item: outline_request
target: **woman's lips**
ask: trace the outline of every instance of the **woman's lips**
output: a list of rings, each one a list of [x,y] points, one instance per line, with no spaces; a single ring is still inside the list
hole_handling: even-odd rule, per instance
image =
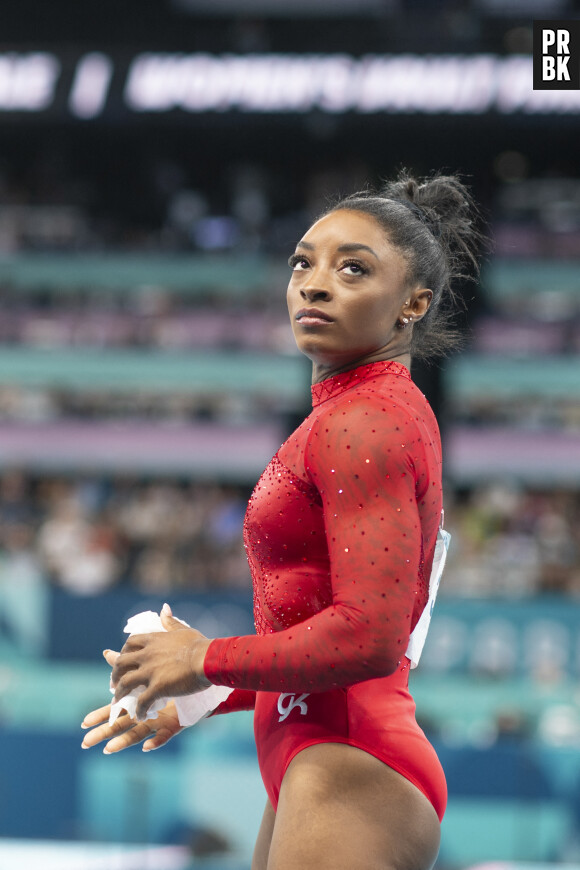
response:
[[[297,312],[295,320],[303,326],[312,326],[325,325],[332,323],[332,319],[325,313],[317,309],[302,309]]]

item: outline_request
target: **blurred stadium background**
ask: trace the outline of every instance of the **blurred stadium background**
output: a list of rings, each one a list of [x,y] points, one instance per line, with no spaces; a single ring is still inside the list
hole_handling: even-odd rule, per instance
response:
[[[580,6],[571,0],[180,0],[52,2],[21,0],[2,9],[0,56],[0,867],[87,870],[247,867],[264,800],[255,762],[249,713],[203,722],[151,757],[134,750],[112,758],[80,750],[82,714],[106,702],[108,674],[99,650],[120,647],[126,616],[169,600],[177,613],[213,636],[251,631],[249,580],[240,535],[245,502],[263,466],[308,408],[309,365],[296,354],[284,311],[287,254],[330,194],[350,192],[406,166],[420,174],[439,168],[466,173],[488,220],[495,247],[484,263],[481,287],[465,286],[467,346],[461,354],[413,373],[440,417],[446,458],[446,514],[454,544],[424,659],[412,680],[421,722],[439,751],[448,775],[450,796],[438,869],[459,870],[476,865],[580,864],[580,91],[532,91],[532,19],[578,19]]]

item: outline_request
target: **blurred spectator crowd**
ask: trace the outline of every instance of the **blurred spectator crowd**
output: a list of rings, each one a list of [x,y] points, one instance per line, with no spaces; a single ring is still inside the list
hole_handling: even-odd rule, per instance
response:
[[[560,432],[576,433],[580,432],[580,403],[576,397],[546,396],[539,391],[534,395],[526,395],[514,397],[481,396],[475,395],[471,398],[453,404],[454,418],[455,422],[471,426],[486,425],[506,427],[516,427],[520,430],[541,431],[556,429]]]
[[[205,304],[194,298],[173,294],[162,288],[130,293],[109,293],[102,289],[72,295],[45,291],[23,293],[6,287],[0,289],[0,304],[2,311],[0,322],[0,344],[37,348],[85,347],[104,348],[136,348],[163,351],[199,350],[252,351],[279,351],[290,347],[291,338],[283,292],[271,299],[245,297],[242,305],[217,299]]]
[[[143,593],[163,593],[172,590],[196,592],[224,588],[249,588],[249,577],[241,535],[243,516],[248,493],[240,487],[166,479],[142,480],[123,478],[82,477],[73,479],[58,477],[32,477],[14,469],[0,475],[0,574],[3,584],[16,585],[27,582],[47,582],[77,595],[94,595],[121,584],[129,585]]]
[[[162,421],[167,424],[207,421],[236,425],[270,420],[280,409],[280,404],[274,397],[237,394],[223,391],[210,393],[205,392],[171,390],[162,393],[144,388],[138,391],[100,388],[101,389],[70,390],[45,387],[27,387],[15,385],[0,386],[0,423],[20,422],[31,424],[60,421],[71,422],[76,420],[89,421]]]
[[[119,152],[117,161],[100,166],[103,156],[97,153],[93,165],[83,165],[86,155],[77,153],[66,139],[55,138],[38,153],[14,152],[8,161],[0,155],[0,252],[37,251],[119,251],[212,252],[229,251],[289,253],[309,222],[340,195],[367,187],[370,179],[379,180],[393,171],[375,163],[375,158],[337,157],[331,162],[295,166],[292,173],[275,165],[249,160],[232,161],[225,172],[209,164],[204,175],[187,155],[162,156],[144,142],[139,160],[133,159],[133,151]],[[498,150],[490,168],[493,186],[469,179],[486,216],[491,215],[495,254],[501,256],[575,258],[580,244],[580,184],[575,163],[555,164],[537,177],[528,154],[515,150]],[[330,141],[337,131],[333,118],[304,117],[307,137],[317,142]],[[433,170],[429,165],[415,169],[419,174]]]
[[[580,595],[580,495],[577,491],[552,488],[538,490],[497,482],[490,483],[446,494],[446,526],[452,534],[452,544],[442,586],[442,594],[463,597],[523,597],[543,594],[570,595],[576,597]]]

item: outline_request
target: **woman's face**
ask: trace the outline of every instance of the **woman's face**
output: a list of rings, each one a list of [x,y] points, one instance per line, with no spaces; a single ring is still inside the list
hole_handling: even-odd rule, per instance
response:
[[[411,331],[397,328],[397,321],[406,310],[406,303],[412,295],[407,284],[407,264],[403,256],[390,242],[384,231],[373,217],[364,213],[344,209],[328,214],[315,223],[302,238],[289,262],[293,270],[287,293],[288,308],[297,347],[314,362],[321,372],[329,372],[376,359],[394,359],[402,352],[408,352]]]

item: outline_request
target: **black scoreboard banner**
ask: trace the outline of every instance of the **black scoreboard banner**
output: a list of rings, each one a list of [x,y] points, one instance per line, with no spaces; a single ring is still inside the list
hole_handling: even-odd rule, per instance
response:
[[[95,50],[78,55],[68,49],[61,51],[0,51],[0,118],[9,116],[75,119],[86,122],[108,118],[127,120],[140,116],[182,115],[235,112],[265,114],[307,113],[313,111],[326,113],[456,115],[580,115],[580,89],[534,89],[533,60],[531,55],[500,56],[489,54],[457,55],[369,55],[357,58],[348,55],[230,54],[141,52],[130,55]]]

